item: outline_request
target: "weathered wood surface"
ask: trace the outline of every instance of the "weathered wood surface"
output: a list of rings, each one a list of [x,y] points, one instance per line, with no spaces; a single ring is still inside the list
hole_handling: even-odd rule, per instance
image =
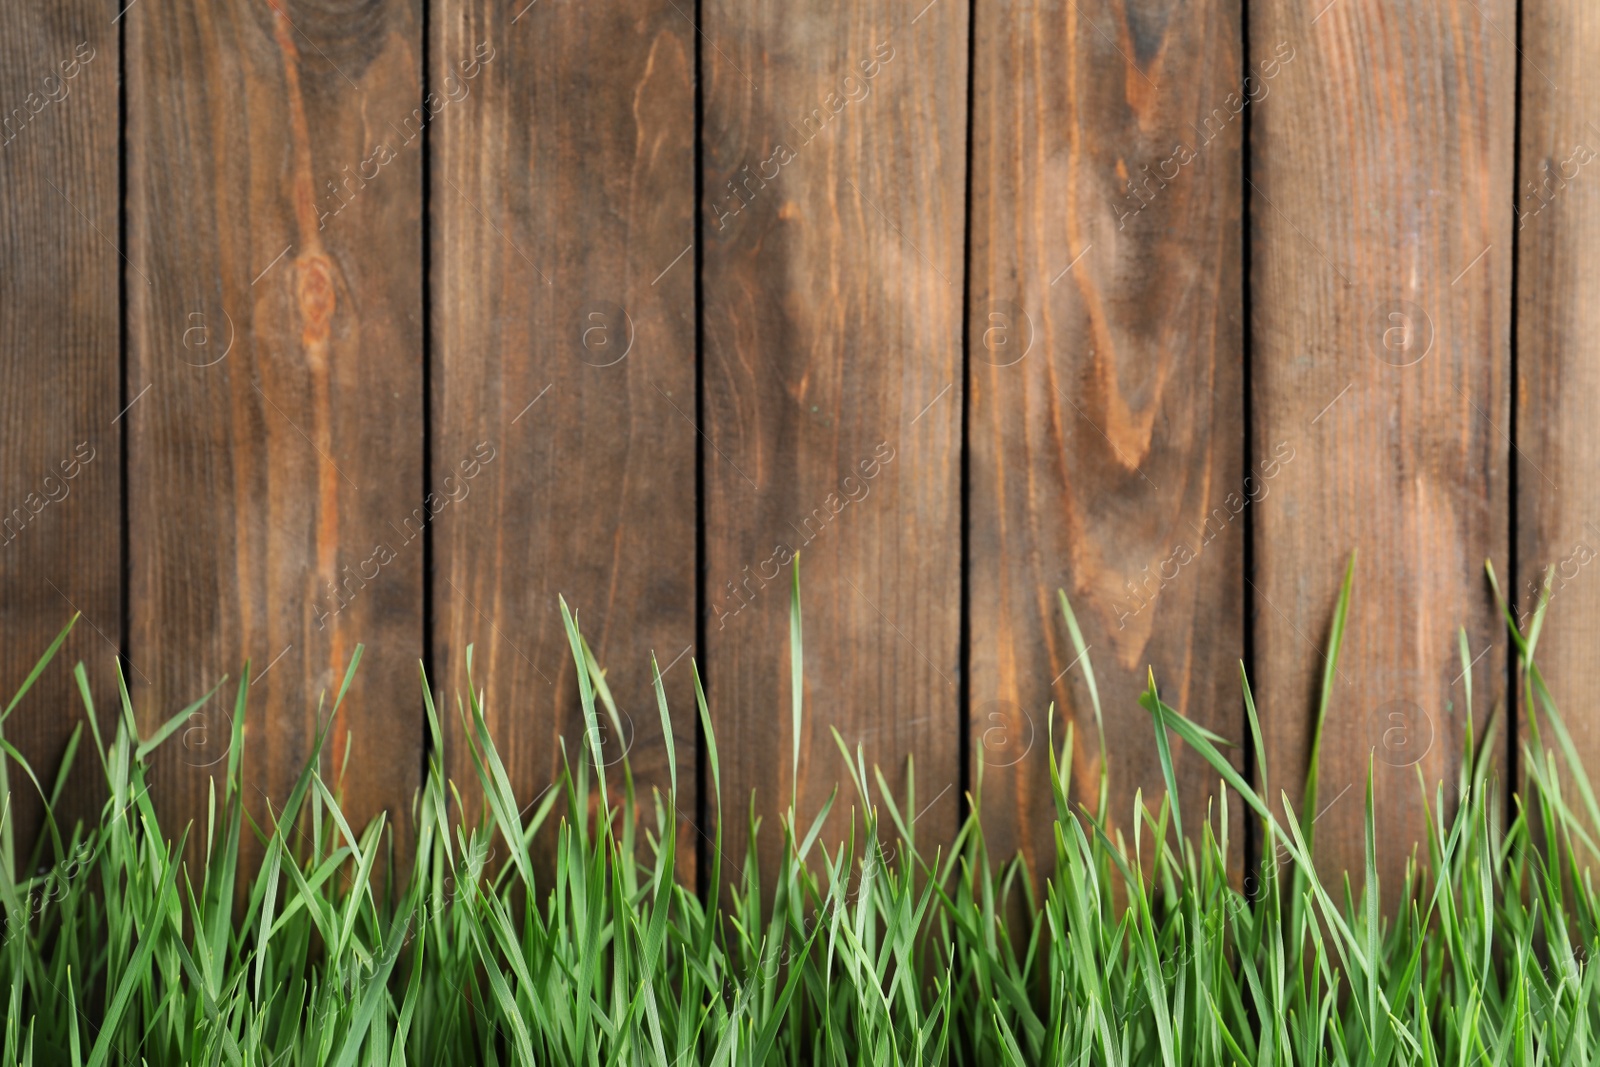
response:
[[[258,819],[284,800],[314,741],[319,695],[328,693],[327,716],[357,641],[368,646],[359,677],[331,727],[323,770],[339,777],[352,821],[385,812],[403,839],[420,774],[422,733],[416,663],[422,649],[422,546],[397,529],[422,501],[422,158],[417,116],[421,54],[420,10],[413,0],[384,0],[351,13],[319,3],[271,3],[141,3],[127,11],[128,332],[130,592],[134,702],[147,729],[252,661],[246,797]],[[233,682],[156,756],[155,800],[165,816],[204,817],[210,776],[225,768]]]
[[[1359,860],[1361,783],[1375,758],[1384,878],[1392,885],[1423,818],[1413,767],[1453,788],[1465,689],[1454,633],[1467,626],[1478,725],[1505,690],[1504,646],[1481,568],[1491,558],[1523,611],[1546,563],[1557,567],[1541,658],[1582,750],[1600,762],[1600,728],[1579,701],[1594,687],[1600,598],[1588,586],[1600,520],[1585,478],[1600,448],[1589,409],[1600,383],[1587,353],[1600,208],[1587,168],[1600,144],[1600,81],[1583,66],[1600,21],[1573,0],[1319,0],[1164,4],[840,0],[568,3],[376,0],[353,11],[321,0],[81,5],[0,14],[0,170],[12,207],[0,221],[1,681],[16,682],[74,609],[85,614],[61,664],[5,728],[46,769],[79,719],[67,667],[81,657],[109,706],[117,647],[147,727],[253,661],[248,777],[257,816],[285,792],[358,640],[369,652],[328,745],[355,817],[405,817],[424,749],[416,659],[431,654],[453,778],[477,795],[455,710],[468,645],[515,788],[531,802],[583,739],[557,593],[572,604],[625,714],[605,758],[627,751],[644,786],[666,784],[648,654],[667,671],[686,820],[698,806],[691,656],[705,667],[723,758],[728,856],[742,856],[745,803],[755,789],[769,857],[791,792],[810,813],[844,775],[830,726],[901,784],[907,755],[917,760],[919,842],[948,837],[981,753],[990,842],[1047,863],[1046,708],[1078,724],[1077,799],[1088,800],[1100,773],[1084,675],[1054,601],[1059,586],[1075,603],[1105,703],[1114,824],[1125,829],[1136,789],[1154,804],[1163,788],[1139,694],[1150,664],[1166,699],[1223,735],[1243,734],[1234,660],[1253,649],[1271,789],[1299,800],[1326,635],[1345,558],[1359,549],[1355,605],[1324,739],[1318,849],[1335,868]],[[197,817],[225,753],[230,684],[162,749],[155,789],[167,819]],[[798,777],[789,762],[788,563],[803,556],[808,694]],[[1203,814],[1215,777],[1179,750],[1186,829]],[[91,815],[99,795],[73,789],[66,814]],[[1521,256],[1512,339],[1512,249]],[[38,812],[18,789],[19,828]]]
[[[1094,807],[1102,767],[1085,669],[1064,626],[1055,591],[1063,588],[1075,607],[1104,707],[1112,825],[1131,832],[1136,791],[1154,808],[1165,791],[1149,715],[1136,703],[1153,665],[1162,698],[1226,737],[1239,738],[1243,723],[1236,664],[1243,651],[1244,507],[1270,493],[1277,469],[1243,470],[1240,170],[1245,106],[1259,107],[1288,69],[1277,64],[1241,79],[1239,4],[1220,0],[1153,13],[1121,3],[1047,4],[1021,1],[978,5],[972,177],[972,282],[969,308],[971,505],[968,571],[972,683],[968,726],[973,761],[984,760],[984,829],[1001,855],[1020,850],[1036,868],[1053,862],[1053,810],[1047,760],[1048,707],[1057,705],[1056,744],[1075,721],[1074,798]],[[1198,824],[1220,787],[1202,760],[1180,749],[1174,754],[1187,830]]]
[[[1370,759],[1375,768],[1379,866],[1391,892],[1426,824],[1417,775],[1453,796],[1465,717],[1457,628],[1465,625],[1476,663],[1472,670],[1479,728],[1504,684],[1504,645],[1482,569],[1487,558],[1505,573],[1508,529],[1511,212],[1516,11],[1509,0],[1385,3],[1339,0],[1324,6],[1267,0],[1250,6],[1252,62],[1261,62],[1283,43],[1296,57],[1251,127],[1250,210],[1254,459],[1284,440],[1297,453],[1257,512],[1253,601],[1259,688],[1272,796],[1286,788],[1298,808],[1324,647],[1346,556],[1359,549],[1354,601],[1324,733],[1316,828],[1319,858],[1332,870],[1362,870],[1362,804]]]
[[[1592,356],[1600,311],[1594,248],[1600,235],[1600,191],[1592,165],[1600,148],[1600,72],[1590,60],[1600,42],[1600,14],[1589,5],[1558,0],[1539,0],[1523,4],[1520,168],[1514,199],[1519,268],[1516,279],[1518,376],[1515,520],[1519,523],[1515,579],[1506,590],[1523,625],[1531,621],[1548,570],[1551,596],[1537,651],[1541,671],[1588,768],[1600,768],[1600,718],[1592,713],[1592,695],[1600,689],[1600,659],[1596,658],[1594,635],[1600,632],[1600,589],[1589,566],[1600,551],[1600,500],[1592,478],[1600,457],[1600,425],[1594,416],[1600,391],[1600,362]]]
[[[742,866],[745,814],[753,790],[766,858],[782,845],[776,818],[797,791],[799,812],[816,813],[835,783],[848,782],[830,727],[903,791],[906,758],[916,761],[916,835],[930,842],[953,834],[959,789],[960,456],[967,9],[945,1],[917,9],[860,0],[755,3],[710,0],[703,5],[704,137],[704,411],[709,685],[722,762],[726,867]],[[798,774],[793,765],[788,651],[790,563],[802,555],[806,685]],[[855,799],[844,793],[828,833],[838,834]]]
[[[0,220],[0,438],[0,709],[75,611],[83,614],[56,667],[46,674],[5,724],[4,732],[50,785],[73,727],[84,719],[68,665],[83,659],[96,689],[109,699],[115,692],[115,657],[122,639],[120,434],[119,277],[125,268],[118,245],[118,37],[105,5],[74,2],[46,5],[7,5],[0,15],[0,181],[8,205]],[[105,794],[93,759],[81,760],[57,814],[64,823],[94,819]],[[40,800],[19,769],[8,768],[14,806],[8,816],[19,850],[27,848],[42,815]]]
[[[487,719],[520,800],[528,804],[561,773],[561,738],[572,761],[586,748],[575,671],[557,599],[566,596],[619,704],[620,733],[608,724],[600,747],[607,764],[628,755],[642,790],[668,787],[667,763],[649,663],[653,651],[664,673],[680,769],[677,805],[687,827],[696,814],[694,705],[696,512],[694,172],[694,29],[669,0],[575,5],[452,1],[433,19],[432,84],[450,99],[433,126],[433,490],[440,495],[434,574],[436,690],[446,697],[448,769],[469,796],[478,796],[477,779],[455,709],[455,695],[467,692],[466,649],[472,643],[475,682],[486,693]],[[686,829],[684,870],[692,873],[694,844]]]

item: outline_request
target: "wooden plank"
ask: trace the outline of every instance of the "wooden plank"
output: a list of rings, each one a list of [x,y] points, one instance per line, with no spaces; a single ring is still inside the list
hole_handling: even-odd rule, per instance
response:
[[[1222,735],[1238,740],[1244,723],[1236,665],[1243,652],[1244,507],[1271,494],[1276,471],[1244,471],[1240,191],[1244,100],[1267,100],[1284,69],[1242,75],[1240,6],[1232,0],[1172,6],[1159,14],[1113,0],[1064,5],[1014,0],[978,6],[974,122],[970,386],[971,390],[969,571],[972,761],[984,760],[984,828],[997,856],[1022,851],[1036,872],[1054,862],[1047,735],[1050,704],[1057,705],[1057,745],[1075,722],[1074,797],[1094,808],[1101,772],[1097,731],[1082,663],[1063,623],[1055,591],[1064,589],[1075,607],[1104,708],[1112,825],[1130,833],[1136,790],[1154,810],[1166,793],[1149,716],[1136,704],[1153,667],[1163,699]],[[1219,791],[1217,778],[1193,752],[1173,751],[1186,830],[1192,834]]]
[[[1600,597],[1590,565],[1600,551],[1600,495],[1591,481],[1600,450],[1600,427],[1593,416],[1600,389],[1600,364],[1592,355],[1594,328],[1600,321],[1594,241],[1600,234],[1600,168],[1592,167],[1600,150],[1600,72],[1590,60],[1600,42],[1600,11],[1571,0],[1531,0],[1522,7],[1521,138],[1515,208],[1519,265],[1517,273],[1517,403],[1516,464],[1517,572],[1508,589],[1524,625],[1530,622],[1547,569],[1553,567],[1549,613],[1537,646],[1541,671],[1588,768],[1600,767],[1600,720],[1585,703],[1600,675],[1592,636],[1600,632]],[[1523,727],[1516,752],[1528,735]]]
[[[918,843],[929,847],[953,834],[959,789],[959,463],[968,10],[947,2],[916,9],[872,0],[811,0],[801,3],[704,3],[704,375],[708,635],[711,701],[722,757],[725,850],[742,864],[746,806],[765,816],[761,855],[770,863],[783,839],[776,818],[796,791],[802,820],[818,811],[836,782],[843,793],[824,840],[842,841],[853,798],[831,727],[901,790],[908,755],[916,761]],[[797,776],[791,758],[788,559],[803,554],[806,708]]]
[[[389,0],[366,7],[357,19],[314,6],[273,2],[246,5],[140,4],[127,11],[130,280],[130,521],[134,699],[146,725],[170,715],[250,659],[254,665],[246,772],[255,814],[283,801],[315,738],[318,693],[331,705],[357,641],[368,646],[360,675],[332,726],[324,772],[341,774],[349,817],[362,822],[385,810],[403,840],[412,796],[420,780],[422,719],[415,666],[422,648],[420,544],[402,542],[393,528],[419,504],[422,488],[420,139],[404,140],[420,95],[420,14],[415,0]],[[158,755],[157,798],[166,819],[204,817],[210,776],[225,769],[231,699],[215,699]]]
[[[0,177],[11,207],[0,218],[0,495],[0,701],[7,701],[75,610],[85,614],[54,665],[6,724],[5,735],[28,758],[43,781],[52,781],[73,726],[84,721],[70,666],[81,659],[104,700],[115,694],[115,658],[122,636],[120,427],[114,423],[120,405],[118,199],[118,40],[105,5],[74,2],[46,5],[8,5],[0,14]],[[93,821],[104,798],[103,778],[92,757],[81,761],[57,817]],[[29,847],[43,807],[15,767],[10,772],[18,849]]]
[[[669,787],[666,756],[651,680],[652,650],[665,674],[677,749],[686,874],[695,870],[689,824],[695,814],[694,606],[695,522],[693,163],[693,32],[667,1],[525,6],[462,0],[444,5],[432,47],[434,84],[460,87],[437,126],[432,187],[436,328],[434,488],[460,494],[436,519],[436,683],[450,703],[449,767],[468,796],[477,796],[477,777],[461,736],[453,698],[466,690],[466,648],[475,642],[474,681],[487,692],[487,720],[519,798],[528,804],[561,773],[560,737],[575,762],[585,743],[576,676],[556,597],[565,595],[607,676],[621,713],[622,731],[602,738],[607,763],[628,755],[642,790]],[[476,478],[461,468],[482,448],[486,457]]]
[[[1251,4],[1252,61],[1260,62],[1286,46],[1297,57],[1251,129],[1254,439],[1257,456],[1284,440],[1297,454],[1256,516],[1255,633],[1271,792],[1300,800],[1322,654],[1346,556],[1359,549],[1355,597],[1322,743],[1317,847],[1326,874],[1363,868],[1362,806],[1369,761],[1374,767],[1380,873],[1393,894],[1407,857],[1426,831],[1419,767],[1431,802],[1438,781],[1453,795],[1465,721],[1457,629],[1464,625],[1474,653],[1495,644],[1472,669],[1480,728],[1504,684],[1503,644],[1482,571],[1487,558],[1504,572],[1508,537],[1510,213],[1515,9],[1510,0],[1430,0],[1395,4],[1339,0],[1323,9],[1287,0]]]

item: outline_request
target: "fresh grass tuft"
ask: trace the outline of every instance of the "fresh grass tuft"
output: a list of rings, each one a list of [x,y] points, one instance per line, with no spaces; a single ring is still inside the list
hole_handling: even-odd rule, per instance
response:
[[[53,808],[82,745],[81,725],[47,784],[0,738],[0,898],[5,930],[0,962],[5,1064],[771,1064],[1589,1064],[1599,1052],[1594,867],[1600,807],[1534,659],[1544,604],[1524,635],[1506,615],[1523,682],[1528,792],[1508,813],[1490,767],[1498,714],[1475,746],[1469,704],[1459,780],[1423,788],[1431,832],[1386,915],[1379,905],[1371,774],[1366,786],[1364,871],[1332,882],[1312,864],[1315,758],[1303,797],[1274,793],[1264,758],[1248,783],[1220,750],[1223,742],[1162,701],[1153,677],[1141,703],[1151,717],[1168,796],[1132,813],[1133,847],[1111,828],[1103,779],[1093,812],[1070,801],[1074,726],[1047,760],[1056,813],[1052,864],[1030,876],[1019,858],[991,859],[981,829],[981,799],[947,848],[919,848],[906,816],[916,811],[914,772],[901,798],[835,733],[851,797],[802,813],[793,795],[776,828],[784,843],[776,868],[759,872],[753,819],[741,875],[724,887],[720,771],[711,715],[695,678],[712,787],[711,878],[703,897],[685,887],[675,796],[638,796],[626,759],[609,775],[596,750],[601,715],[616,719],[605,677],[563,602],[586,727],[585,745],[566,755],[559,784],[533,805],[514,792],[491,739],[475,687],[456,705],[486,813],[463,823],[461,800],[443,774],[444,731],[423,679],[431,758],[412,810],[415,861],[401,872],[388,852],[393,830],[382,818],[357,832],[322,773],[325,727],[287,800],[258,823],[243,811],[240,782],[248,669],[238,685],[229,762],[204,825],[163,829],[148,798],[149,758],[191,709],[142,738],[124,684],[110,737],[102,735],[82,665],[75,673],[109,798],[98,825],[64,827],[48,816],[34,852],[19,864],[8,769]],[[1220,778],[1215,810],[1182,813],[1172,792],[1174,742],[1199,753]],[[1264,867],[1244,878],[1227,837],[1227,806],[1241,803],[1259,828]],[[804,713],[798,578],[790,615],[794,734]],[[1063,619],[1085,667],[1097,727],[1101,708],[1079,628],[1063,595]],[[852,811],[845,841],[823,841],[825,818],[844,802]],[[1351,592],[1347,571],[1326,660],[1332,674]],[[676,792],[671,723],[657,668],[654,686]],[[2,722],[60,649],[64,630],[5,710]],[[1244,707],[1257,754],[1263,753],[1255,705],[1241,668]],[[260,843],[259,871],[239,868],[246,834]],[[1316,737],[1330,704],[1325,680]]]

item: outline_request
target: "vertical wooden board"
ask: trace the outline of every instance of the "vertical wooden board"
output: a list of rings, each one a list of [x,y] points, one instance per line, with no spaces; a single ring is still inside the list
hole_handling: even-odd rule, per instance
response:
[[[1594,414],[1600,391],[1600,362],[1593,357],[1595,327],[1600,324],[1600,264],[1594,244],[1600,236],[1600,167],[1591,167],[1600,148],[1600,72],[1591,60],[1600,41],[1600,14],[1591,5],[1565,0],[1532,0],[1522,6],[1521,139],[1514,214],[1519,255],[1517,286],[1517,545],[1516,574],[1508,589],[1522,626],[1530,623],[1547,570],[1553,568],[1548,616],[1537,646],[1542,674],[1588,767],[1600,767],[1600,718],[1586,703],[1600,677],[1593,636],[1600,631],[1600,588],[1589,565],[1600,550],[1600,496],[1591,480],[1600,451],[1600,432]]]
[[[330,729],[322,771],[341,775],[348,816],[358,825],[384,811],[404,842],[410,801],[420,780],[422,717],[416,667],[421,645],[421,546],[400,544],[391,526],[419,504],[422,476],[420,140],[403,141],[420,96],[420,15],[414,0],[387,0],[350,12],[316,3],[138,4],[128,12],[130,298],[129,449],[133,698],[147,730],[228,676],[233,680],[160,750],[154,789],[165,819],[205,817],[209,777],[225,770],[233,695],[246,657],[253,666],[244,768],[255,817],[283,803],[314,742],[320,696],[326,722],[356,643],[367,645],[358,678]]]
[[[1283,440],[1297,453],[1256,516],[1256,573],[1251,585],[1270,796],[1285,790],[1299,810],[1329,627],[1346,558],[1359,549],[1353,606],[1322,737],[1316,849],[1326,877],[1363,869],[1363,800],[1369,765],[1374,768],[1379,868],[1390,895],[1426,827],[1419,769],[1431,804],[1439,780],[1453,797],[1466,721],[1457,628],[1465,627],[1472,650],[1476,722],[1480,730],[1503,687],[1503,645],[1483,570],[1488,558],[1504,573],[1508,534],[1510,213],[1515,11],[1509,0],[1336,1],[1322,7],[1266,0],[1250,6],[1252,61],[1292,52],[1293,62],[1252,128],[1251,182],[1254,438],[1258,459]]]
[[[842,842],[849,810],[859,808],[831,730],[883,771],[903,803],[906,760],[916,761],[915,835],[928,848],[953,834],[959,794],[959,464],[968,8],[945,0],[917,8],[866,0],[806,0],[801,4],[707,1],[704,16],[704,401],[709,685],[722,762],[725,850],[730,871],[742,867],[748,804],[765,820],[760,853],[770,863],[783,840],[777,820],[795,790],[803,827],[839,783],[841,799],[822,839]],[[797,740],[790,715],[789,560],[802,554],[806,714]]]
[[[1056,594],[1062,588],[1074,606],[1102,701],[1113,825],[1131,831],[1136,790],[1154,808],[1165,791],[1150,716],[1136,703],[1152,667],[1163,699],[1218,733],[1238,741],[1244,721],[1236,665],[1242,653],[1244,506],[1270,493],[1276,470],[1244,472],[1240,192],[1242,120],[1227,101],[1270,96],[1275,80],[1255,72],[1243,83],[1239,5],[1231,0],[1150,9],[1112,1],[1061,5],[1018,0],[977,5],[972,224],[970,473],[971,759],[983,762],[984,829],[999,856],[1021,850],[1036,873],[1052,864],[1054,807],[1048,769],[1049,707],[1055,702],[1057,745],[1075,722],[1074,799],[1094,807],[1100,780],[1099,742],[1084,666],[1065,627]],[[1173,749],[1186,831],[1192,834],[1219,791],[1218,778],[1198,756]],[[1207,124],[1214,106],[1227,117]]]
[[[50,5],[8,5],[0,14],[0,185],[7,191],[5,212],[0,213],[0,575],[0,708],[8,701],[75,610],[84,614],[52,667],[5,725],[5,736],[29,759],[42,781],[52,782],[72,728],[85,720],[70,667],[83,660],[94,686],[108,699],[114,691],[115,659],[122,636],[119,384],[120,380],[118,205],[118,41],[113,6],[76,2]],[[81,760],[57,818],[93,820],[104,791],[93,758]],[[28,847],[43,810],[36,793],[12,766],[12,825],[20,828],[18,848]]]
[[[557,600],[563,594],[603,668],[620,711],[621,733],[607,726],[600,739],[604,763],[628,757],[642,790],[669,785],[665,746],[652,687],[651,653],[664,672],[677,754],[684,871],[693,871],[695,720],[692,675],[695,587],[693,140],[693,32],[667,1],[501,5],[473,1],[444,4],[432,49],[433,85],[459,97],[436,122],[432,197],[435,336],[433,490],[447,500],[436,520],[436,687],[448,701],[448,767],[466,795],[479,796],[477,777],[454,708],[467,686],[466,650],[472,644],[475,684],[486,693],[487,720],[520,801],[530,803],[561,773],[561,740],[573,762],[586,747],[575,669]]]

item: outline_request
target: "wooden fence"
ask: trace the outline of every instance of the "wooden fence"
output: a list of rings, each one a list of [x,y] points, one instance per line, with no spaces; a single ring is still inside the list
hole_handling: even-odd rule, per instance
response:
[[[1115,823],[1162,790],[1149,719],[1134,703],[1150,665],[1166,699],[1222,736],[1244,738],[1239,660],[1251,670],[1273,786],[1298,797],[1331,615],[1347,554],[1359,550],[1355,602],[1323,746],[1320,843],[1331,863],[1359,857],[1362,784],[1374,753],[1384,869],[1393,875],[1424,824],[1416,774],[1454,786],[1469,683],[1478,727],[1508,691],[1508,657],[1483,570],[1488,559],[1521,609],[1546,564],[1558,568],[1542,662],[1585,753],[1600,760],[1600,712],[1581,702],[1599,681],[1600,592],[1590,571],[1600,490],[1581,465],[1598,455],[1600,179],[1585,171],[1600,133],[1600,12],[1584,0],[864,0],[364,0],[63,0],[0,10],[0,256],[1,679],[13,686],[73,611],[84,614],[65,655],[84,661],[103,715],[115,706],[115,653],[147,727],[252,662],[247,769],[256,810],[283,797],[357,642],[368,653],[330,742],[353,816],[406,818],[425,755],[418,659],[449,709],[445,758],[458,782],[473,779],[452,705],[472,670],[520,798],[534,799],[581,728],[557,593],[573,604],[625,714],[606,751],[662,786],[667,768],[649,683],[652,651],[666,673],[687,819],[709,817],[690,665],[703,671],[720,748],[729,842],[741,842],[746,797],[771,817],[796,786],[808,812],[844,777],[830,726],[901,785],[913,757],[919,844],[950,837],[984,754],[982,817],[996,849],[1049,857],[1048,707],[1077,725],[1074,789],[1087,798],[1099,773],[1087,665],[1103,700]],[[168,819],[200,814],[227,749],[228,696],[205,704],[160,753],[155,797]],[[6,737],[50,769],[82,713],[68,670],[54,669],[5,725]],[[808,710],[797,784],[789,760],[788,574],[802,556]],[[1180,752],[1183,801],[1199,811],[1216,777]],[[1090,650],[1074,654],[1055,590],[1070,596]],[[72,814],[94,811],[93,790],[71,789]]]

